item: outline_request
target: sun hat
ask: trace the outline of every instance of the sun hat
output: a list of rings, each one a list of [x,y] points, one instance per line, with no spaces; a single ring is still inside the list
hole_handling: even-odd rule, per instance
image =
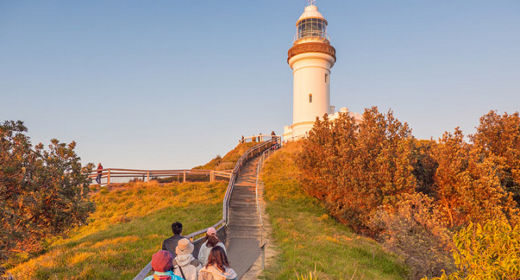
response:
[[[188,239],[184,238],[178,241],[178,244],[176,248],[176,254],[179,255],[191,254],[193,252],[194,248],[194,246]]]
[[[155,253],[152,257],[152,269],[157,272],[165,272],[169,271],[173,269],[173,258],[170,252],[165,250],[159,250],[159,251]]]
[[[207,234],[208,235],[216,235],[217,232],[215,228],[214,227],[210,227],[209,229],[208,227]]]

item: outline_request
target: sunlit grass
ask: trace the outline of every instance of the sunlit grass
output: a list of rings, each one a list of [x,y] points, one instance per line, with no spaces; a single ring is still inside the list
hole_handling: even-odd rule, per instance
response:
[[[301,190],[301,186],[298,180],[298,170],[295,164],[295,154],[299,148],[298,143],[292,143],[275,153],[267,160],[263,169],[262,178],[265,184],[265,195],[267,203],[267,211],[269,215],[273,230],[274,239],[280,250],[278,257],[269,265],[264,273],[264,279],[397,279],[406,279],[407,275],[406,270],[400,262],[393,256],[385,252],[375,241],[355,234],[347,227],[337,222],[327,214],[325,208],[315,199],[308,196]]]
[[[209,162],[204,165],[196,167],[196,169],[215,170],[226,170],[233,169],[240,156],[246,152],[250,148],[259,143],[257,142],[248,142],[246,143],[242,143],[237,145],[236,147],[221,158],[217,157],[213,159]]]
[[[96,206],[96,210],[89,219],[89,224],[73,231],[68,237],[54,241],[49,250],[43,254],[17,266],[10,270],[16,279],[132,279],[150,260],[153,253],[160,249],[162,240],[171,236],[171,223],[178,220],[184,224],[184,233],[189,233],[211,225],[220,220],[222,213],[222,200],[227,183],[222,182],[208,183],[173,183],[162,185],[155,182],[148,183],[132,183],[108,190],[103,189],[92,196]]]

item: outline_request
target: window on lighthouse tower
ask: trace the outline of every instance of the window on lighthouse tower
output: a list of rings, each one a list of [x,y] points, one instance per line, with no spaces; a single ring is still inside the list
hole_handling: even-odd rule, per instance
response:
[[[312,103],[312,94],[309,94],[309,103]]]

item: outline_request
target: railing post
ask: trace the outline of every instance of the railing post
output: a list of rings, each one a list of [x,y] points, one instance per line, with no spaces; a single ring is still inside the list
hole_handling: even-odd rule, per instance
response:
[[[110,185],[111,170],[112,169],[108,169],[107,178],[107,186]]]
[[[183,171],[183,183],[187,182],[186,181],[186,171]]]
[[[262,262],[261,269],[264,270],[265,268],[265,248],[266,244],[264,243],[262,246],[261,250],[262,252]]]
[[[146,181],[149,182],[150,180],[150,171],[147,171],[147,176]]]
[[[215,172],[216,171],[212,170],[210,172],[210,182],[214,182],[215,180]]]

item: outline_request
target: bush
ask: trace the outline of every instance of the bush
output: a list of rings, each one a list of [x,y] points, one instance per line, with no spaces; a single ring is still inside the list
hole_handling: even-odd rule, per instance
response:
[[[381,207],[376,213],[372,220],[372,226],[377,228],[380,232],[380,238],[386,248],[402,257],[411,270],[411,279],[419,279],[424,276],[432,277],[441,275],[443,270],[452,270],[453,266],[453,262],[450,251],[452,247],[451,240],[451,235],[442,219],[439,211],[435,205],[432,199],[421,193],[405,194],[395,206],[391,206]]]
[[[432,279],[438,280],[475,279],[490,279],[515,280],[520,279],[520,225],[512,226],[506,219],[490,220],[482,225],[479,223],[471,223],[465,228],[459,231],[454,237],[454,241],[456,248],[453,255],[457,269],[457,271],[449,275],[444,274],[440,277]]]
[[[500,158],[495,163],[499,168],[499,176],[502,186],[508,191],[512,193],[516,202],[520,204],[520,114],[517,112],[513,114],[504,113],[503,115],[498,115],[494,110],[480,118],[480,123],[475,134],[470,137],[476,146],[481,147],[487,156],[494,156]]]
[[[432,147],[432,156],[438,164],[434,177],[434,184],[435,196],[442,212],[450,228],[454,228],[467,225],[470,221],[480,221],[502,216],[513,217],[517,215],[516,203],[512,200],[512,196],[500,185],[499,170],[495,164],[497,160],[493,155],[485,155],[479,145],[471,145],[465,142],[461,130],[457,128],[453,133],[446,132],[436,145]]]
[[[417,181],[417,186],[416,190],[429,196],[433,196],[435,192],[434,185],[434,176],[438,166],[438,164],[432,156],[431,152],[432,148],[435,144],[435,141],[431,140],[414,140],[413,144],[414,143],[412,152],[413,162],[413,173]]]
[[[92,166],[81,167],[80,158],[74,153],[75,141],[69,144],[61,143],[54,138],[46,150],[42,144],[38,144],[33,148],[26,133],[27,129],[22,122],[7,121],[0,125],[0,255],[0,259],[6,260],[10,252],[35,252],[42,249],[42,242],[46,237],[58,235],[77,225],[85,223],[89,213],[93,211],[93,204],[88,201],[89,183],[88,175]]]
[[[363,120],[359,124],[347,114],[341,114],[335,121],[329,121],[326,114],[323,120],[317,120],[308,137],[303,140],[303,149],[298,163],[302,173],[302,180],[308,193],[324,201],[330,213],[342,222],[351,226],[357,231],[372,234],[369,230],[368,223],[370,218],[380,205],[396,203],[399,194],[415,192],[416,180],[413,174],[412,136],[407,124],[399,122],[391,112],[384,114],[379,113],[376,107],[364,111]]]

